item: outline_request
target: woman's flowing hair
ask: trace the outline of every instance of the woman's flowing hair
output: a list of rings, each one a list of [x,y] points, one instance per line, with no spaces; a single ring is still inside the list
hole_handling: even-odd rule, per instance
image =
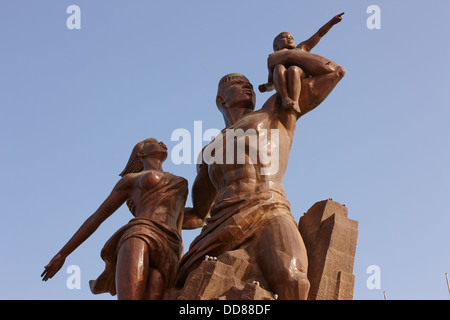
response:
[[[136,145],[133,149],[127,164],[126,165],[124,169],[119,175],[123,178],[126,174],[133,173],[137,173],[142,171],[143,170],[143,166],[139,156],[139,152],[141,151],[143,147],[146,142],[154,143],[158,143],[158,141],[157,140],[153,138],[149,138],[138,143]]]
[[[133,149],[130,156],[129,160],[124,169],[119,175],[122,177],[130,173],[138,173],[142,171],[143,171],[143,167],[139,154],[143,147],[146,142],[158,143],[158,141],[157,140],[153,138],[149,138],[138,143],[136,145]],[[135,206],[133,202],[129,199],[126,202],[129,209],[133,214],[134,216],[135,212]]]

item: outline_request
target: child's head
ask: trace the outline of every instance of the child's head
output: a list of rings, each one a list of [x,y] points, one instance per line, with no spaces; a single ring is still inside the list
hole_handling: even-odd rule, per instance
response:
[[[273,47],[274,51],[277,51],[285,48],[287,49],[291,49],[295,48],[295,43],[292,35],[288,32],[283,32],[276,36],[273,42]]]

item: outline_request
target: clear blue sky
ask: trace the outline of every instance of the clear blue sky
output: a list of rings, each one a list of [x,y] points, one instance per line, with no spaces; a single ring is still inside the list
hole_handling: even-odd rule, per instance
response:
[[[170,138],[175,129],[184,128],[193,133],[194,121],[202,121],[203,129],[223,127],[223,120],[215,105],[217,82],[226,73],[243,72],[255,86],[267,80],[266,57],[272,50],[272,38],[282,31],[290,31],[298,42],[309,37],[335,14],[345,11],[344,20],[331,31],[313,51],[337,62],[347,69],[347,75],[323,104],[299,121],[284,184],[296,220],[317,201],[331,198],[349,207],[349,217],[360,222],[354,273],[356,277],[354,299],[383,299],[383,290],[389,299],[449,299],[444,273],[450,271],[449,239],[450,149],[450,59],[449,29],[450,2],[446,1],[312,1],[127,1],[123,0],[21,1],[0,2],[0,132],[1,163],[0,180],[0,275],[0,299],[116,299],[107,295],[92,296],[87,283],[102,272],[104,265],[99,252],[111,234],[132,217],[124,205],[66,260],[66,264],[54,278],[45,283],[39,278],[43,268],[108,194],[117,181],[135,143],[151,136],[164,141],[170,149],[178,143]],[[187,178],[191,187],[195,177],[195,165],[175,165],[169,157],[163,169]],[[375,3],[381,8],[381,30],[368,30],[366,7]],[[81,30],[68,30],[66,7],[76,3],[81,9]],[[81,289],[68,290],[66,267],[77,264],[81,270]],[[370,290],[366,285],[369,265],[378,265],[381,271],[381,288]],[[186,248],[199,231],[183,232]],[[257,108],[271,95],[257,92]]]

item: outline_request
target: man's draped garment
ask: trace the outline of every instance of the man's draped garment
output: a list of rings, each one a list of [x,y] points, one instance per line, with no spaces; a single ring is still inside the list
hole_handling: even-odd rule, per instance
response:
[[[286,225],[290,228],[297,228],[295,221],[290,212],[290,205],[284,193],[274,190],[262,191],[264,192],[242,194],[232,198],[224,199],[214,204],[210,212],[211,217],[207,221],[200,234],[191,244],[189,251],[184,255],[181,261],[176,283],[177,287],[182,287],[189,273],[195,269],[204,259],[206,255],[215,256],[217,257],[228,251],[236,249],[252,238],[255,233],[265,227],[266,223],[275,219],[279,220],[282,225]]]

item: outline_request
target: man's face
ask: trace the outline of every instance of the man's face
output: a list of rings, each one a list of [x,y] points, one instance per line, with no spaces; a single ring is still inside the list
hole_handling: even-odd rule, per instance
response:
[[[285,49],[291,49],[295,48],[295,43],[292,35],[288,32],[284,32],[277,36],[277,37],[275,40],[275,42],[278,48],[278,50]]]
[[[242,107],[254,110],[255,106],[255,95],[252,84],[248,80],[242,79],[236,79],[229,81],[222,86],[217,96],[220,96],[224,104],[230,107]]]

